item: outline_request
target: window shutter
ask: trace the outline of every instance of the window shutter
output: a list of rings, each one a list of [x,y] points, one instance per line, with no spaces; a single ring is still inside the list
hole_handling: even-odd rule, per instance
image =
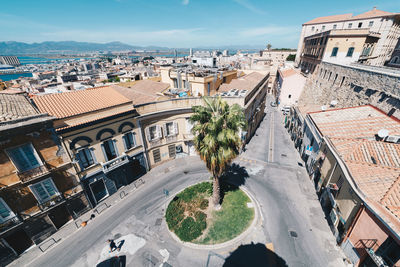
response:
[[[162,136],[162,130],[160,126],[159,125],[155,126],[157,127],[157,137],[158,139],[162,138],[163,134]]]
[[[112,140],[114,147],[115,153],[118,158],[119,154],[117,146],[116,140]]]
[[[178,133],[178,124],[175,122],[173,123],[174,127],[174,134],[177,135],[178,135],[179,131]]]
[[[151,138],[149,128],[148,126],[145,130],[145,134],[148,141],[151,141]]]
[[[105,151],[104,144],[101,144],[101,147],[104,157],[105,160],[103,161],[107,162],[108,160],[107,155]]]
[[[127,142],[127,137],[128,139],[127,135],[123,135],[125,136],[122,136],[124,147],[125,151],[129,150],[128,149]]]
[[[133,147],[136,147],[137,145],[136,140],[136,136],[134,132],[132,133]]]
[[[80,167],[80,170],[84,170],[84,169],[80,155],[81,152],[80,152],[76,153],[76,154],[75,158],[78,163]]]
[[[98,163],[94,153],[94,148],[90,148],[89,151],[92,157],[93,162],[96,164]]]
[[[167,128],[167,124],[166,123],[162,125],[164,126],[162,127],[164,136],[167,137],[168,135]]]

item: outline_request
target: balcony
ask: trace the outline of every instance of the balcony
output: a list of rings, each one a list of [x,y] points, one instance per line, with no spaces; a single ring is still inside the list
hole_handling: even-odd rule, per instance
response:
[[[17,216],[15,216],[1,223],[0,224],[0,233],[2,233],[15,226],[21,223],[22,222],[20,218]]]
[[[364,248],[366,252],[371,258],[377,266],[382,267],[389,267],[389,265],[384,261],[382,257],[376,254],[374,250],[374,247],[377,247],[377,240],[375,239],[361,239],[360,241]]]
[[[109,172],[129,162],[129,158],[126,154],[122,154],[122,155],[115,158],[105,163],[103,163],[101,164],[104,172],[105,173]]]
[[[65,200],[64,199],[61,194],[58,194],[53,196],[52,195],[51,199],[45,202],[38,204],[39,207],[41,211],[44,211],[55,205]]]
[[[41,165],[41,166],[22,172],[18,172],[18,175],[20,179],[23,183],[29,182],[30,181],[44,176],[50,173],[50,170],[45,166],[47,165]]]

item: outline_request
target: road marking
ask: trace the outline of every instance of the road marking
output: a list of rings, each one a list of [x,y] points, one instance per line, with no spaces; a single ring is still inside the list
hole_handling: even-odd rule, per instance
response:
[[[273,252],[274,252],[274,247],[273,243],[266,243],[265,245],[267,249]]]
[[[270,126],[270,132],[269,145],[268,162],[273,162],[273,141],[274,137],[273,136],[273,132],[274,118],[273,113],[271,113]]]

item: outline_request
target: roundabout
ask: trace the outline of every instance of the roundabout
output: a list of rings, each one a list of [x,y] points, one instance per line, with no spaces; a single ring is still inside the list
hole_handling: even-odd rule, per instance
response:
[[[211,199],[212,193],[212,188],[211,183],[206,181],[192,185],[182,190],[170,198],[168,207],[165,214],[165,219],[168,231],[174,240],[189,248],[210,250],[211,249],[219,249],[229,247],[241,241],[253,231],[257,225],[262,223],[259,216],[260,212],[258,204],[247,190],[242,186],[238,187],[224,182],[221,187],[224,196],[220,211],[213,208]]]

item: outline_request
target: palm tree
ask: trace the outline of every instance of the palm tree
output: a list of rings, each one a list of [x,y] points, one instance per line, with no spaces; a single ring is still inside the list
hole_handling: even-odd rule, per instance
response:
[[[193,140],[195,148],[199,154],[201,158],[205,162],[208,169],[212,174],[213,182],[213,201],[215,209],[220,209],[220,178],[230,163],[239,153],[241,145],[241,138],[239,135],[240,131],[246,129],[247,125],[242,108],[237,104],[229,106],[227,102],[222,100],[221,97],[211,99],[203,96],[204,106],[193,106],[192,109],[194,114],[190,117],[190,121],[194,124],[192,132],[195,136]]]

